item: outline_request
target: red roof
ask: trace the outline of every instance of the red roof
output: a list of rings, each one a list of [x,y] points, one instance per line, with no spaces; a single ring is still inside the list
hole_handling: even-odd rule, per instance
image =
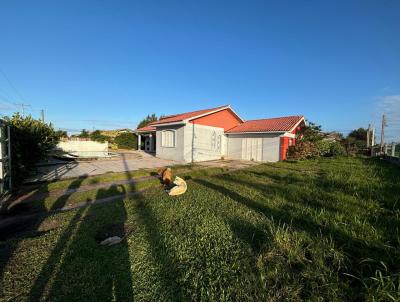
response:
[[[166,116],[157,121],[150,123],[150,125],[155,125],[167,123],[172,123],[179,122],[205,114],[210,113],[217,110],[227,108],[230,106],[227,105],[214,108],[201,110],[194,111],[180,114]]]
[[[280,132],[280,131],[284,132],[289,131],[297,125],[304,117],[302,116],[289,116],[287,117],[283,117],[266,119],[254,120],[250,120],[243,123],[225,132],[228,133],[232,133],[253,132]]]
[[[136,131],[141,132],[147,132],[156,131],[156,128],[153,126],[148,125],[146,126],[145,126],[136,130]]]

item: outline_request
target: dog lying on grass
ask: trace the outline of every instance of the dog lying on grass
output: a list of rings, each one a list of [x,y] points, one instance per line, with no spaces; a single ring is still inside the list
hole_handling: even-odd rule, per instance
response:
[[[173,176],[171,168],[160,168],[159,170],[158,168],[158,173],[165,188],[165,191],[171,196],[175,196],[180,195],[186,192],[187,188],[187,184],[186,183],[182,178],[178,177],[177,176],[173,182],[172,180]]]
[[[159,168],[158,171],[158,173],[161,179],[164,186],[168,187],[171,185],[172,181],[172,177],[173,177],[171,168]]]

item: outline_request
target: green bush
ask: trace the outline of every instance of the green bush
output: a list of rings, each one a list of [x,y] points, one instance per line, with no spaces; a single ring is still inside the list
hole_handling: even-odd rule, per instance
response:
[[[330,147],[330,156],[342,156],[346,155],[346,150],[342,144],[340,142],[334,141],[335,142],[331,142]]]
[[[96,130],[92,132],[91,132],[89,136],[91,140],[103,143],[108,140],[108,137],[102,134],[101,134],[100,130]]]
[[[300,140],[294,146],[290,146],[288,152],[288,158],[297,160],[304,159],[315,158],[319,156],[319,151],[317,147],[315,142]]]
[[[137,137],[134,133],[126,132],[127,133],[122,133],[117,135],[114,140],[114,143],[117,144],[118,148],[127,149],[137,149]]]
[[[289,147],[288,157],[291,159],[306,159],[322,157],[338,156],[342,156],[346,155],[346,151],[340,142],[324,140],[316,141],[300,141],[294,146]]]
[[[34,119],[30,116],[26,117],[21,116],[18,112],[10,118],[6,119],[9,122],[11,134],[11,144],[12,174],[14,184],[19,185],[36,163],[47,156],[49,152],[55,147],[59,139],[59,134],[56,132],[51,124],[46,124],[39,120]]]
[[[330,156],[330,148],[331,142],[326,140],[318,140],[320,141],[316,141],[315,144],[317,151],[317,155],[320,156]]]

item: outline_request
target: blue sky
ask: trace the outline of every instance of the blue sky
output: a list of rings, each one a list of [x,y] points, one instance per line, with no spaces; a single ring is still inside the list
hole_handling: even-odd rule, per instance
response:
[[[17,107],[11,103],[26,103],[32,105],[27,111],[38,117],[40,108],[45,110],[46,119],[58,127],[68,129],[79,129],[135,127],[138,121],[148,113],[170,114],[229,104],[245,119],[301,114],[323,126],[327,130],[347,131],[374,122],[378,126],[380,116],[385,110],[389,115],[389,139],[400,140],[400,1],[130,1],[34,1],[2,0],[0,4],[0,71],[0,112],[4,115],[11,114]]]

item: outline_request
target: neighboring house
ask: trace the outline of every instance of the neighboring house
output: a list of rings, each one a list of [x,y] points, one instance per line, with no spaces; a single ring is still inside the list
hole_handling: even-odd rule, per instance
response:
[[[215,108],[196,111],[174,115],[166,116],[157,121],[136,130],[139,148],[144,140],[144,150],[148,152],[155,152],[156,156],[160,158],[186,162],[193,162],[219,159],[223,157],[229,159],[250,160],[266,162],[274,162],[285,159],[289,146],[295,144],[295,134],[304,124],[304,116],[295,116],[245,121],[228,105]]]

